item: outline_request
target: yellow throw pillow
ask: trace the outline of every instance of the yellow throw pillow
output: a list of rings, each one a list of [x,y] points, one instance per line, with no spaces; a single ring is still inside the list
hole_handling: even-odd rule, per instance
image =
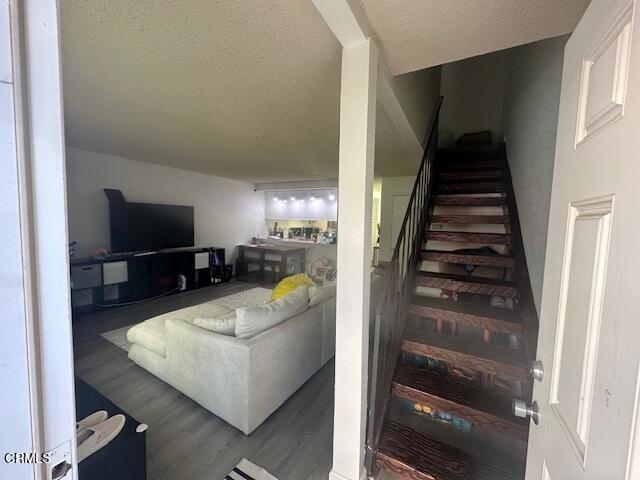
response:
[[[292,292],[297,288],[301,286],[308,286],[306,287],[316,286],[309,276],[305,274],[298,274],[290,276],[283,279],[277,284],[272,293],[271,300],[273,301],[285,296]]]

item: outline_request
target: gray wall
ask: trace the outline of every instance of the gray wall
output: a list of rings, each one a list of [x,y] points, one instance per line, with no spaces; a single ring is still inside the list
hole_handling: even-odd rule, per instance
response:
[[[440,131],[451,131],[453,141],[466,132],[490,129],[496,142],[504,138],[513,180],[523,239],[535,304],[540,309],[555,148],[564,45],[569,36],[561,36],[445,65],[442,69],[441,89],[445,97]]]
[[[503,109],[506,63],[506,51],[499,51],[485,55],[471,58],[448,64],[442,66],[441,87],[442,94],[445,98],[442,108],[440,123],[440,131],[450,133],[450,140],[455,141],[464,133],[488,129],[492,131],[494,141],[502,139],[503,125]]]
[[[507,71],[505,87],[503,126],[508,158],[512,176],[533,294],[536,307],[540,311],[547,233],[554,160],[564,45],[568,37],[562,36],[507,50]]]
[[[436,99],[439,97],[441,89],[441,67],[434,67],[406,74],[393,77],[393,86],[404,111],[418,138],[422,141],[429,123]]]

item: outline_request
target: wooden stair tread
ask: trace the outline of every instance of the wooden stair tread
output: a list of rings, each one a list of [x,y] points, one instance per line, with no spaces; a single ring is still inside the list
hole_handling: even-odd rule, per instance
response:
[[[521,478],[516,468],[505,465],[492,464],[487,459],[475,457],[463,451],[394,421],[385,421],[379,445],[376,454],[376,464],[379,469],[384,470],[404,480],[515,480]]]
[[[482,197],[466,196],[458,195],[460,196],[436,195],[434,199],[434,205],[437,206],[502,206],[506,205],[506,199],[502,196]]]
[[[430,218],[431,223],[461,224],[509,224],[509,216],[505,215],[431,215]]]
[[[479,328],[511,334],[522,334],[522,328],[520,316],[515,311],[504,308],[493,307],[484,305],[430,297],[418,295],[413,295],[409,309],[409,313],[436,320],[455,321]]]
[[[505,268],[513,268],[515,265],[513,258],[509,256],[497,254],[482,254],[457,252],[434,250],[422,250],[421,255],[422,260],[439,262],[444,263],[450,263],[468,265],[476,265],[491,266]]]
[[[470,421],[476,425],[510,435],[522,441],[526,440],[528,432],[528,421],[514,416],[512,412],[512,397],[503,393],[492,387],[485,387],[476,382],[431,368],[427,368],[398,364],[395,371],[392,386],[392,394],[400,398],[431,407],[440,412],[445,412],[457,417]]]
[[[429,230],[425,232],[425,240],[435,240],[465,243],[472,243],[494,245],[511,245],[511,234],[482,233],[476,232],[456,232],[440,230]]]
[[[451,291],[480,294],[483,295],[492,295],[508,297],[513,297],[518,293],[517,284],[504,280],[466,275],[453,274],[437,272],[432,272],[418,271],[416,277],[416,285],[425,287],[438,288]]]
[[[519,381],[528,381],[530,377],[528,369],[528,363],[521,352],[510,348],[458,336],[445,335],[425,329],[419,331],[411,330],[407,331],[401,344],[402,351],[432,358],[457,366],[481,371],[490,374]]]

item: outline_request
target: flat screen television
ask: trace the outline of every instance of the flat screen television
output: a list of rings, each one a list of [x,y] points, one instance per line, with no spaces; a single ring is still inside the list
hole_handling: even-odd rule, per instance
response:
[[[134,252],[147,251],[194,246],[194,208],[190,206],[185,206],[139,203],[119,202],[110,204],[111,250],[115,252]]]

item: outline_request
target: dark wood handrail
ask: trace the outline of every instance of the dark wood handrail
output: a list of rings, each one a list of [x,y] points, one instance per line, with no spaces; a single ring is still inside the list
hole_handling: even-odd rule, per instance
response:
[[[424,151],[421,163],[413,187],[409,203],[406,211],[392,258],[391,263],[397,260],[399,254],[399,250],[403,239],[412,204],[415,199],[417,189],[420,182],[420,176],[424,169],[428,159],[428,147],[429,140],[432,136],[434,131],[438,124],[439,113],[444,97],[440,96],[438,99],[430,120],[429,127],[425,135],[425,138],[423,142],[424,147]]]
[[[369,367],[369,380],[367,442],[367,470],[372,473],[373,459],[379,440],[390,394],[392,378],[399,352],[409,302],[412,294],[411,289],[420,258],[420,253],[432,203],[431,201],[435,161],[438,145],[439,112],[444,98],[440,96],[436,101],[423,144],[424,151],[393,253],[386,275],[383,288],[377,304],[374,331],[373,350]]]

